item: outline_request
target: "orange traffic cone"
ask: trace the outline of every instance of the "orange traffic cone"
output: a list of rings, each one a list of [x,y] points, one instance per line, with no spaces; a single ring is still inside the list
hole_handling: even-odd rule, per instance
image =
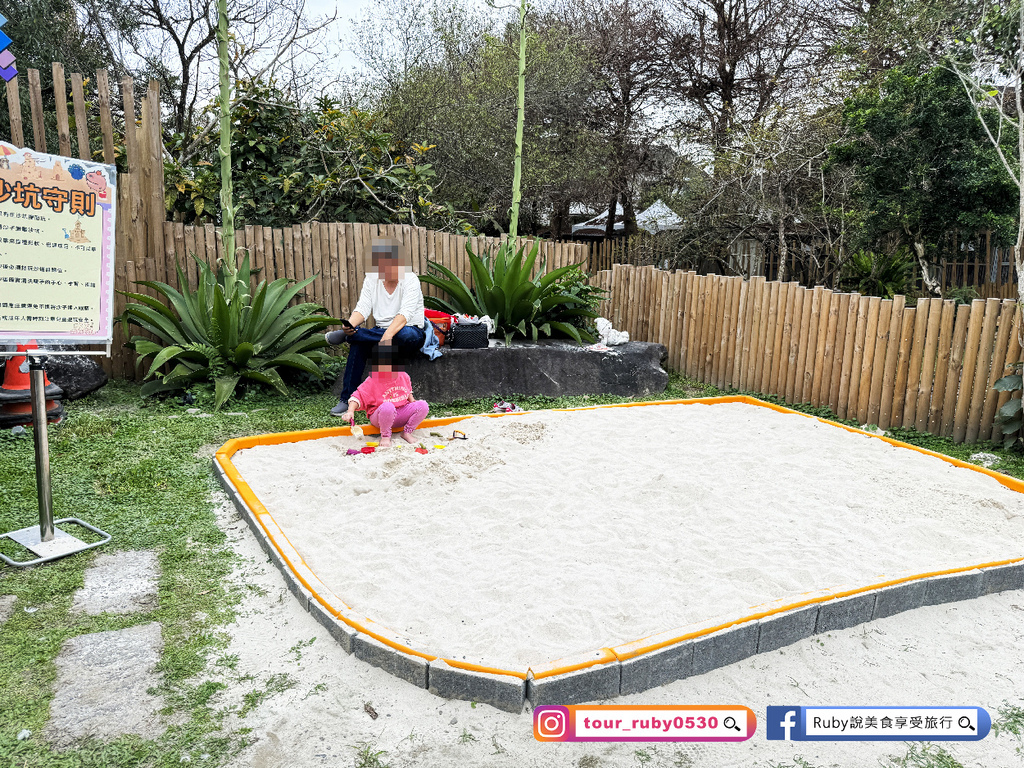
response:
[[[29,367],[27,358],[24,354],[20,356],[9,358],[5,368],[3,384],[0,388],[0,403],[6,403],[31,402]],[[44,372],[45,395],[48,400],[60,397],[63,393],[61,389],[51,383]],[[17,351],[23,353],[38,348],[34,341],[24,345],[18,345]]]
[[[0,428],[8,428],[32,423],[31,402],[31,391],[28,358],[25,355],[9,358],[5,367],[3,384],[0,388]],[[57,422],[63,417],[63,407],[59,399],[63,392],[58,386],[51,384],[44,371],[44,393],[47,400],[46,407],[48,421]],[[17,351],[24,353],[39,347],[33,342],[25,345],[18,345]]]

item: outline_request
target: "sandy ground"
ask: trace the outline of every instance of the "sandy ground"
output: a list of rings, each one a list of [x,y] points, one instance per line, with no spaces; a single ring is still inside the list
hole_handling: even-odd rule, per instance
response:
[[[889,755],[903,755],[904,744],[850,744],[766,742],[763,721],[751,741],[724,745],[564,744],[538,743],[533,739],[531,713],[513,715],[467,702],[442,700],[347,655],[287,591],[281,577],[223,495],[217,493],[218,518],[241,562],[233,580],[247,588],[244,600],[221,664],[210,665],[230,685],[211,704],[241,704],[244,693],[264,688],[274,675],[291,687],[265,699],[243,718],[232,717],[226,726],[246,731],[253,744],[234,759],[232,768],[296,768],[355,765],[359,748],[382,752],[379,763],[390,768],[472,766],[503,768],[625,768],[674,766],[678,768],[761,768],[792,764],[798,755],[816,767],[864,768]],[[986,706],[992,713],[1004,699],[1024,706],[1024,663],[1019,652],[1024,643],[1024,591],[1012,591],[952,605],[923,608],[849,630],[818,637],[731,666],[616,701],[627,704],[744,704],[763,719],[767,704],[902,705],[924,704]],[[946,745],[959,761],[970,768],[1010,768],[1024,765],[1013,736],[990,737],[981,742]],[[368,702],[379,717],[373,720],[364,708]],[[236,679],[251,674],[248,683]]]
[[[350,606],[407,637],[412,646],[444,656],[524,671],[528,665],[623,642],[813,589],[867,583],[880,575],[962,566],[1018,556],[1024,549],[1024,497],[982,474],[809,419],[742,404],[610,408],[571,413],[543,412],[499,419],[477,418],[459,425],[471,438],[425,456],[396,448],[368,456],[345,456],[357,438],[335,438],[251,449],[237,453],[233,461],[313,570]]]

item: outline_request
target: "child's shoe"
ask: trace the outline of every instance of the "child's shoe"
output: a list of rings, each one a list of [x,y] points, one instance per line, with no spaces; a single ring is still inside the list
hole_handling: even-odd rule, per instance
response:
[[[521,412],[524,410],[513,403],[504,401],[499,401],[493,404],[493,412],[498,413],[504,413]]]

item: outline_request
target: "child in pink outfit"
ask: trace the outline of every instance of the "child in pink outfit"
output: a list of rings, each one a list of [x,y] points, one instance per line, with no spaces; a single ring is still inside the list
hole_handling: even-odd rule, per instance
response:
[[[417,443],[419,439],[412,434],[430,411],[427,401],[413,399],[410,376],[403,371],[394,371],[391,362],[391,347],[379,346],[369,375],[348,400],[348,410],[342,417],[351,421],[356,410],[365,410],[371,424],[380,429],[380,447],[390,447],[393,428],[400,428],[403,439],[410,443]]]

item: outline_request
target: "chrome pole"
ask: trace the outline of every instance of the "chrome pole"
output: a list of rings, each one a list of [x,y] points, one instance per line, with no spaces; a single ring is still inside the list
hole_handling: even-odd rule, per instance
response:
[[[49,466],[47,420],[44,374],[44,358],[32,357],[30,361],[30,383],[35,451],[36,475],[40,525],[40,541],[45,542],[52,541],[54,537],[54,527]]]

